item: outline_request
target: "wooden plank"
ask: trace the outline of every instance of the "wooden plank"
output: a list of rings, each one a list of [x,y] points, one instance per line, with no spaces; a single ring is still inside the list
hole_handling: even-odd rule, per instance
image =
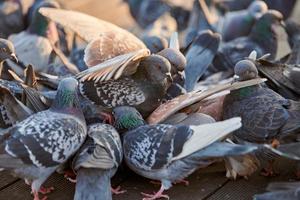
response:
[[[53,192],[48,195],[49,199],[52,200],[71,200],[73,199],[74,189],[75,184],[69,182],[65,179],[64,179],[62,175],[57,174],[53,174],[45,184],[46,187],[52,186],[56,189]],[[30,193],[30,186],[26,185],[24,181],[23,180],[19,180],[14,184],[7,187],[0,192],[0,199],[11,200],[32,200],[33,198],[31,194]]]
[[[14,177],[9,174],[9,172],[5,171],[1,171],[0,174],[0,190],[1,190],[11,184],[17,181],[19,179],[15,177]]]
[[[199,200],[203,199],[219,188],[223,186],[223,184],[227,182],[223,168],[219,164],[204,170],[199,170],[186,179],[190,184],[189,186],[185,186],[182,184],[177,184],[164,193],[169,195],[171,200]],[[158,191],[160,186],[150,183],[148,179],[141,178],[141,177],[136,175],[132,175],[125,183],[121,184],[122,189],[126,189],[127,193],[113,197],[114,200],[129,200],[142,199],[143,196],[139,193],[141,192],[150,193]]]
[[[265,192],[265,189],[269,183],[273,182],[284,181],[292,181],[295,177],[295,169],[296,163],[292,161],[286,160],[281,160],[281,162],[276,164],[276,172],[280,172],[280,176],[272,177],[265,177],[261,176],[258,172],[247,180],[241,178],[236,181],[230,181],[227,183],[220,189],[210,196],[207,200],[233,200],[237,199],[242,200],[253,200],[253,195],[258,194]]]

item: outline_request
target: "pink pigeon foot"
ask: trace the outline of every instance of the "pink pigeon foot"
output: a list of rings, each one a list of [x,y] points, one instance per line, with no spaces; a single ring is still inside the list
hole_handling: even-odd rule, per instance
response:
[[[122,194],[128,192],[125,190],[121,190],[121,187],[119,186],[116,188],[112,188],[111,186],[111,192],[115,195],[117,195]]]
[[[54,190],[54,187],[50,187],[48,188],[41,186],[40,191],[39,189],[39,193],[44,194],[48,194]]]
[[[146,197],[144,198],[142,199],[144,200],[155,200],[161,198],[169,199],[169,196],[168,195],[164,195],[163,193],[164,189],[162,185],[160,189],[156,194],[154,191],[154,194],[152,194],[140,193],[144,196]]]

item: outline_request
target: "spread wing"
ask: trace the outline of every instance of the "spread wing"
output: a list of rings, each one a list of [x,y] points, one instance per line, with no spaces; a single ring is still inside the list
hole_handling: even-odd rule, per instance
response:
[[[53,21],[61,25],[74,31],[78,35],[82,38],[89,43],[85,51],[85,61],[88,66],[93,66],[113,57],[134,51],[141,49],[146,47],[142,41],[129,32],[115,25],[110,23],[88,15],[80,12],[65,10],[61,9],[47,8],[41,8],[39,12]]]

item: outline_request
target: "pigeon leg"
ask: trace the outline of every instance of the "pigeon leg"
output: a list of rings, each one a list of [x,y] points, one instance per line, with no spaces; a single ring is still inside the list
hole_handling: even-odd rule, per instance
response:
[[[121,190],[121,187],[119,186],[116,188],[112,188],[111,186],[111,190],[114,195],[117,195],[122,194],[128,192],[125,190]]]
[[[45,196],[42,198],[39,197],[39,192],[35,191],[36,192],[32,192],[34,196],[34,200],[47,200],[47,196]]]
[[[142,199],[144,200],[153,200],[161,198],[169,199],[169,197],[170,196],[166,195],[163,194],[164,188],[162,184],[160,189],[156,194],[154,191],[154,194],[152,194],[140,193],[144,196],[146,197],[144,198]]]

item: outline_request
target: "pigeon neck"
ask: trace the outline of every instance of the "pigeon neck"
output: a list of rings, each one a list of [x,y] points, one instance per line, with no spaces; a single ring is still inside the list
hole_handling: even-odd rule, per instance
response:
[[[231,93],[231,94],[240,98],[245,98],[252,95],[252,92],[258,90],[256,89],[260,88],[260,85],[256,85],[252,86],[246,87],[236,90],[233,90]]]
[[[129,113],[125,114],[124,114],[121,118],[116,121],[115,127],[119,130],[123,130],[127,131],[132,130],[138,127],[146,124],[146,122],[141,118],[139,118],[133,114]]]
[[[268,46],[270,46],[270,43],[275,42],[274,40],[276,40],[277,36],[275,31],[273,30],[272,25],[273,24],[267,24],[267,22],[263,21],[260,22],[258,21],[253,28],[250,34],[250,37],[261,44],[265,44]],[[271,39],[272,41],[272,42],[270,41]]]
[[[40,36],[47,37],[47,33],[49,25],[49,21],[43,16],[39,13],[36,13],[33,18],[33,20],[29,26],[28,31],[31,33],[36,34]]]
[[[60,112],[74,113],[79,113],[80,111],[80,105],[78,97],[75,90],[75,93],[74,91],[62,90],[64,91],[58,90],[56,97],[53,104],[52,103],[51,109]]]

